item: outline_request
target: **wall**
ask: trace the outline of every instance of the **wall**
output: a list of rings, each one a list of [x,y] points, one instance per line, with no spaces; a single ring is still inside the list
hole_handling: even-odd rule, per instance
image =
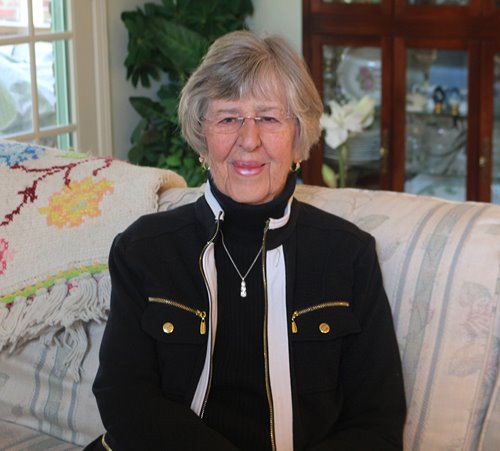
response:
[[[127,53],[127,46],[128,38],[127,31],[120,17],[122,12],[133,10],[147,2],[143,0],[107,0],[108,4],[107,14],[108,18],[109,62],[112,112],[113,142],[113,156],[120,159],[126,160],[131,144],[130,139],[132,132],[139,121],[139,116],[129,103],[129,96],[151,96],[152,89],[134,88],[130,81],[126,80],[126,71],[124,63]]]
[[[127,52],[127,32],[120,18],[122,11],[132,10],[144,4],[146,0],[108,0],[108,33],[110,56],[110,76],[113,134],[113,154],[116,158],[125,159],[131,146],[130,139],[133,130],[139,121],[139,117],[130,105],[129,96],[154,95],[155,88],[148,90],[141,88],[135,89],[126,78],[126,70],[123,63]],[[288,39],[297,50],[301,50],[301,37],[302,33],[301,22],[301,0],[253,0],[254,8],[254,16],[248,20],[249,28],[260,32],[279,33]]]
[[[300,52],[302,48],[302,0],[253,0],[254,10],[254,15],[247,22],[250,29],[261,32],[267,32],[280,34],[289,40],[292,45]]]

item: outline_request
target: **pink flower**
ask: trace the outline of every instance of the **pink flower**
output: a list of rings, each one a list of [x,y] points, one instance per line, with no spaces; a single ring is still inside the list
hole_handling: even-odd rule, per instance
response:
[[[11,262],[12,261],[15,254],[12,250],[9,249],[9,243],[4,239],[0,238],[0,275],[2,275],[6,272],[7,268],[7,264]]]

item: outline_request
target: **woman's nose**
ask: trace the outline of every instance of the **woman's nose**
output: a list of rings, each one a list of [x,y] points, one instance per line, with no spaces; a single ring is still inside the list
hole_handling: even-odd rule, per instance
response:
[[[245,119],[242,125],[238,131],[238,143],[243,149],[247,151],[251,151],[260,146],[261,142],[260,130],[257,123],[254,119],[250,117]]]

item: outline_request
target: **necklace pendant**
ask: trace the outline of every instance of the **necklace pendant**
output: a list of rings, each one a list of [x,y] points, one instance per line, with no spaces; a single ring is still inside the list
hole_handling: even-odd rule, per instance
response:
[[[240,296],[243,298],[245,298],[247,296],[246,285],[245,281],[243,279],[241,282],[240,292]]]

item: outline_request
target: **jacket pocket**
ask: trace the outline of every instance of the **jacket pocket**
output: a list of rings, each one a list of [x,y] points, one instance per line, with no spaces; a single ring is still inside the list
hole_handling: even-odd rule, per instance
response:
[[[148,297],[149,305],[144,314],[142,320],[143,328],[151,335],[158,340],[171,343],[178,342],[187,342],[198,343],[202,341],[207,330],[206,325],[206,311],[204,311],[190,307],[182,303],[169,299],[157,297]]]
[[[293,311],[291,319],[292,342],[294,365],[298,393],[309,393],[332,390],[338,385],[341,358],[342,344],[343,339],[360,332],[361,328],[357,319],[352,312],[348,301],[336,300],[316,304]]]
[[[359,333],[359,325],[357,321],[350,311],[350,303],[347,301],[339,301],[335,300],[317,304],[296,310],[292,313],[291,320],[291,328],[292,332],[299,340],[328,340],[334,338],[339,338],[344,335],[358,331]]]
[[[181,401],[189,398],[198,378],[202,368],[206,351],[207,336],[206,312],[189,306],[183,303],[166,298],[154,297],[149,297],[147,306],[142,316],[141,321],[143,330],[155,340],[162,387],[163,392],[171,398]]]

